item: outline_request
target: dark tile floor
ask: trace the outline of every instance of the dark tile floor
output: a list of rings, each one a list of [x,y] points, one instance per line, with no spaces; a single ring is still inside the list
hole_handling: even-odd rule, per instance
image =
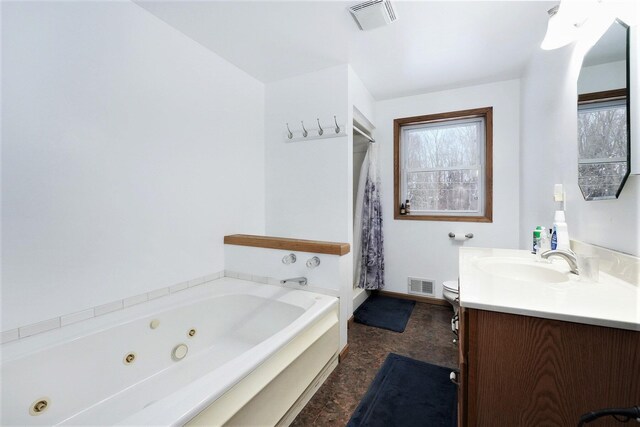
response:
[[[453,312],[451,308],[423,303],[417,303],[409,320],[407,327],[403,333],[399,333],[354,323],[348,332],[349,354],[338,366],[293,422],[292,426],[300,427],[313,426],[345,426],[386,357],[391,352],[438,365],[453,368],[457,367],[457,348],[452,342],[453,337],[450,327],[450,322]]]

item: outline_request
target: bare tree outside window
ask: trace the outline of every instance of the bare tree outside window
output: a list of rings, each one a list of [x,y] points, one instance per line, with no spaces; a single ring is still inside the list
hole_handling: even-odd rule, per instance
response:
[[[615,198],[627,174],[628,140],[626,98],[612,101],[595,102],[579,105],[578,112],[578,183],[585,199],[592,200]]]
[[[416,212],[449,211],[480,212],[479,201],[479,185],[481,162],[479,145],[482,138],[483,123],[480,118],[470,122],[431,126],[425,125],[403,130],[404,144],[404,157],[406,188],[406,199],[411,201],[412,210]]]
[[[405,216],[396,215],[396,219],[423,219],[489,222],[491,217],[491,177],[486,173],[491,171],[491,160],[487,166],[487,161],[491,156],[491,108],[450,113],[442,115],[423,116],[414,118],[396,119],[396,206],[408,199],[411,204],[410,214]]]

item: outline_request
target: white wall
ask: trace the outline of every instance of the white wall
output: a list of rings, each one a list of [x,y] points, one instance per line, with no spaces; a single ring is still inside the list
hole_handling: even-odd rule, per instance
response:
[[[289,123],[292,130],[300,130],[303,120],[307,129],[317,129],[316,118],[331,132],[334,114],[342,127],[348,124],[347,131],[351,132],[348,111],[347,66],[343,65],[267,84],[266,89],[265,137],[266,145],[266,233],[271,236],[348,242],[349,233],[351,189],[348,185],[350,179],[352,155],[347,136],[296,142],[285,142],[285,123]]]
[[[376,106],[377,134],[376,139],[380,147],[380,158],[383,196],[383,218],[385,253],[385,289],[394,292],[407,293],[407,276],[418,277],[436,280],[436,297],[442,298],[442,281],[458,278],[458,250],[461,243],[452,241],[448,236],[449,232],[473,232],[475,237],[463,244],[467,246],[513,248],[518,247],[519,204],[518,171],[519,147],[519,80],[501,82],[395,99],[378,102]],[[493,106],[493,187],[493,223],[480,223],[425,221],[393,220],[393,120],[397,118],[483,107]]]
[[[521,214],[520,231],[520,248],[528,248],[531,243],[533,229],[538,225],[551,226],[556,205],[553,200],[553,183],[563,183],[561,168],[575,164],[576,182],[571,184],[577,186],[577,153],[575,159],[565,158],[566,154],[559,149],[562,145],[577,144],[577,102],[576,81],[577,73],[570,73],[572,51],[569,46],[560,49],[536,52],[529,65],[526,75],[521,81],[521,120],[520,182],[521,188],[520,210]],[[575,224],[569,222],[569,231],[573,233]]]
[[[352,217],[356,216],[355,215],[355,206],[359,182],[359,179],[362,168],[362,166],[368,147],[369,141],[363,136],[354,134],[353,139],[354,139],[353,162],[353,186],[353,212]]]
[[[369,121],[373,122],[374,100],[350,66],[342,65],[266,84],[265,138],[266,144],[266,234],[272,236],[333,241],[353,243],[353,135],[352,131],[353,107],[357,108]],[[348,136],[295,142],[286,142],[285,122],[289,124],[293,132],[300,130],[300,122],[304,120],[307,129],[316,129],[315,119],[319,118],[322,125],[331,133],[334,114]],[[340,257],[342,267],[339,288],[341,325],[345,325],[352,312],[352,283],[353,253]],[[341,342],[346,345],[346,333]]]
[[[348,79],[350,104],[357,109],[371,124],[375,126],[375,100],[366,87],[353,68],[349,65],[348,70]]]
[[[617,200],[594,201],[584,201],[577,183],[577,80],[584,52],[584,47],[571,45],[554,51],[538,51],[532,58],[522,82],[521,136],[522,140],[521,161],[521,247],[526,248],[530,243],[531,229],[536,225],[552,225],[554,211],[557,207],[553,201],[553,187],[555,183],[563,184],[567,195],[566,212],[570,238],[635,255],[640,254],[640,181],[638,175],[631,175]]]
[[[222,236],[229,233],[264,233],[264,85],[130,2],[5,2],[2,6],[3,91],[2,164],[2,252],[2,326],[5,330],[209,274],[224,269]]]
[[[348,70],[349,106],[349,111],[351,115],[350,124],[356,119],[366,119],[364,124],[375,127],[375,101],[370,93],[354,70],[349,65]],[[351,204],[352,208],[351,217],[352,219],[355,213],[355,200],[361,167],[368,147],[368,140],[360,134],[351,130],[349,139],[352,150],[353,157],[351,161],[353,166],[351,187],[354,189]],[[350,229],[349,242],[353,244],[353,229]],[[373,133],[374,129],[362,129]],[[357,110],[358,117],[355,117],[355,110]],[[355,144],[357,139],[360,144]]]
[[[342,65],[267,84],[266,89],[265,135],[266,149],[266,234],[271,236],[342,242],[351,242],[352,226],[352,168],[351,113],[349,108],[348,75],[348,65]],[[338,284],[340,303],[341,345],[346,345],[346,322],[352,311],[352,289],[348,279],[352,266],[352,253],[340,257],[341,271]],[[332,132],[333,115],[347,132],[348,136],[292,142],[286,142],[285,122],[289,124],[293,132],[301,130],[300,122],[304,120],[306,129],[317,130],[316,117],[328,132]]]
[[[590,93],[611,90],[626,88],[627,84],[627,70],[626,61],[616,61],[582,68],[579,75],[578,82],[578,94]]]

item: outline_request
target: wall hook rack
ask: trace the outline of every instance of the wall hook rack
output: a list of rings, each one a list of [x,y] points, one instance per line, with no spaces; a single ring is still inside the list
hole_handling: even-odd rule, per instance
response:
[[[291,130],[288,123],[285,124],[286,126],[285,142],[294,142],[307,140],[331,138],[338,137],[347,136],[346,130],[345,126],[338,124],[337,115],[333,115],[335,127],[333,128],[334,132],[329,131],[330,128],[324,129],[321,124],[318,116],[316,119],[317,129],[306,128],[304,124],[304,120],[300,120],[301,126],[301,130]]]

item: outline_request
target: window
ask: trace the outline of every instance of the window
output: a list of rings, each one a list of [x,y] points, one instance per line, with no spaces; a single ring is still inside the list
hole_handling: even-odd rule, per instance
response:
[[[628,175],[628,126],[626,89],[579,95],[578,107],[578,184],[586,200],[596,200],[617,198]]]
[[[394,119],[394,219],[484,222],[492,222],[492,107],[423,116]],[[405,215],[400,213],[400,207],[406,200],[410,201],[410,213]]]

